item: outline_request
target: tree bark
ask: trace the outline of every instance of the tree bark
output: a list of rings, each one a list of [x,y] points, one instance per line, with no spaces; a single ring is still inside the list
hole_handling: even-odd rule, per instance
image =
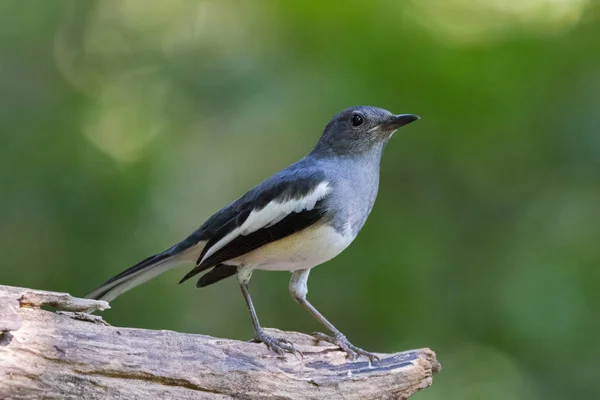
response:
[[[281,358],[262,345],[201,335],[116,327],[110,326],[99,317],[86,312],[110,308],[107,302],[75,298],[67,294],[4,286],[0,286],[0,399],[301,399],[403,399],[432,384],[432,375],[441,369],[434,352],[426,348],[391,354],[380,354],[381,360],[370,365],[365,359],[349,360],[334,346],[314,343],[312,337],[300,333],[269,330],[277,336],[288,338],[304,355],[303,359],[290,354]],[[52,307],[56,312],[45,310]]]

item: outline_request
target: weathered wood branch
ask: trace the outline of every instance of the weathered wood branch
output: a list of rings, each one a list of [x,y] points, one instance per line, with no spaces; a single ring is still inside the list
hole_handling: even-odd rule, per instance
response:
[[[270,331],[291,340],[304,355],[303,359],[291,355],[281,358],[272,353],[263,345],[199,335],[108,326],[100,317],[84,313],[90,310],[102,310],[109,307],[106,302],[74,298],[67,294],[0,286],[0,399],[154,399],[158,398],[189,399],[383,399],[405,398],[432,384],[432,374],[441,369],[431,349],[421,349],[392,354],[380,354],[381,362],[371,365],[363,359],[351,361],[332,345],[316,345],[310,336],[292,332]],[[57,312],[46,311],[40,307],[53,307]]]

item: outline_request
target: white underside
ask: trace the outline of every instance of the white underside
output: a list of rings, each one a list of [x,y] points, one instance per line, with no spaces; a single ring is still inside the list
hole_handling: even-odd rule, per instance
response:
[[[322,224],[317,224],[277,241],[272,242],[232,260],[227,261],[226,264],[248,267],[252,269],[280,271],[291,271],[312,268],[333,258],[342,252],[352,242],[354,236],[349,233],[343,236],[330,226]]]

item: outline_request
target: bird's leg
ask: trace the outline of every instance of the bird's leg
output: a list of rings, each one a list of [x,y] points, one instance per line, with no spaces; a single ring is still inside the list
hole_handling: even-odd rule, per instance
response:
[[[262,342],[271,350],[282,356],[286,352],[287,352],[302,356],[302,353],[295,349],[295,348],[291,342],[282,338],[276,338],[266,333],[260,325],[248,288],[249,275],[245,280],[240,279],[238,274],[238,278],[240,281],[240,286],[245,300],[249,310],[254,328],[255,336],[251,341],[258,343]]]
[[[333,334],[329,335],[321,333],[312,333],[317,341],[325,341],[337,345],[347,354],[349,358],[355,359],[360,355],[367,357],[371,362],[375,360],[380,361],[379,357],[372,353],[366,351],[351,344],[346,337],[317,310],[306,298],[307,292],[307,281],[310,269],[303,270],[298,270],[293,272],[289,288],[291,294],[295,301],[301,305],[306,309],[323,325]]]

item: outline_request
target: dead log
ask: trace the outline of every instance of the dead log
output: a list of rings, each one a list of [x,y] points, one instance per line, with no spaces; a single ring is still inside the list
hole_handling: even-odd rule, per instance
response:
[[[428,349],[411,350],[393,354],[379,354],[381,362],[371,365],[365,359],[349,360],[334,346],[314,343],[312,337],[300,333],[271,330],[276,336],[282,336],[292,341],[303,354],[303,359],[290,354],[282,358],[269,351],[264,345],[194,334],[115,327],[107,325],[100,317],[86,313],[92,310],[103,310],[110,307],[107,302],[75,298],[67,294],[4,286],[0,286],[0,399],[285,399],[403,399],[432,384],[432,375],[441,369],[434,352]]]

